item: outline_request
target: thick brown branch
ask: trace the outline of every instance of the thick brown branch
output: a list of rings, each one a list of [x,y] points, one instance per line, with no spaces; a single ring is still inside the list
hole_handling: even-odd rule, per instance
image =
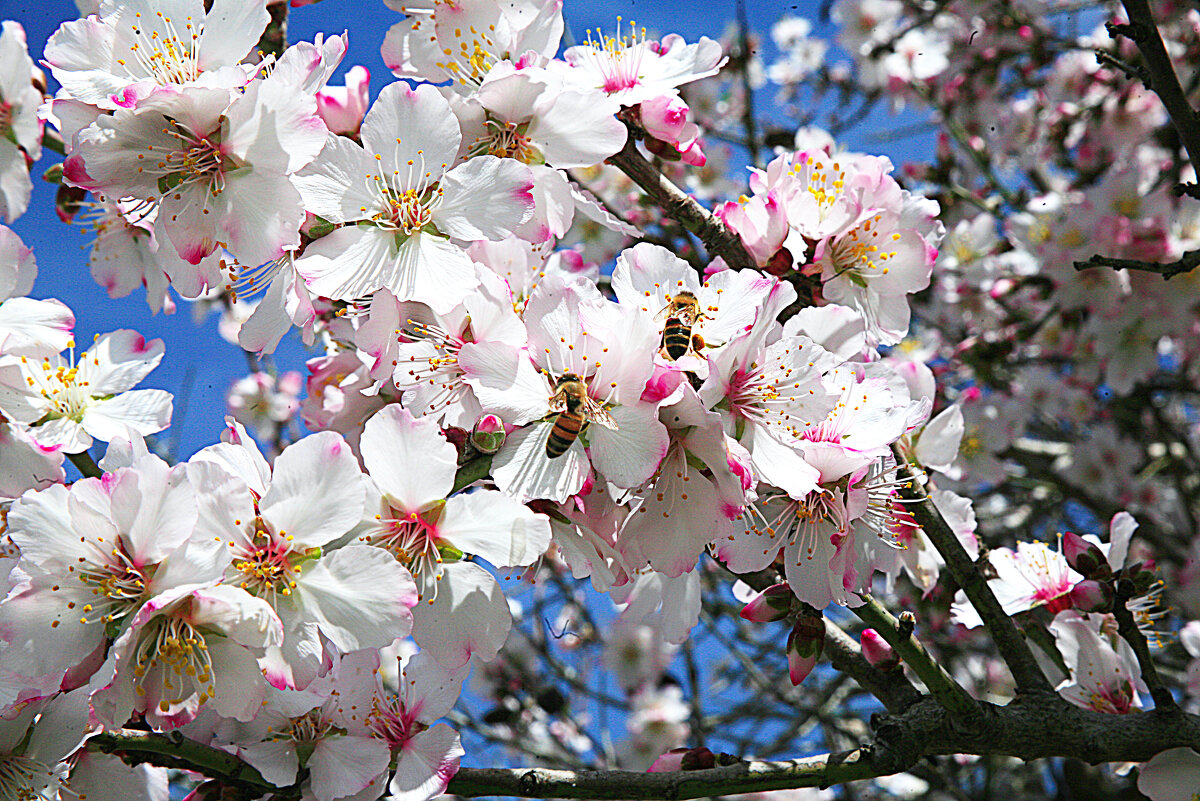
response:
[[[1200,716],[1151,712],[1116,716],[1079,708],[1054,695],[1021,698],[1002,708],[981,702],[983,725],[977,732],[963,733],[936,699],[926,698],[901,715],[888,715],[878,718],[874,744],[850,752],[785,762],[749,762],[705,770],[672,773],[644,774],[625,771],[553,771],[534,769],[461,769],[450,784],[447,792],[462,796],[503,795],[525,797],[590,799],[677,799],[825,785],[906,771],[924,756],[963,754],[1012,756],[1027,760],[1057,756],[1073,758],[1092,764],[1116,761],[1144,761],[1169,747],[1200,747]]]
[[[607,161],[630,177],[671,218],[700,238],[711,256],[721,256],[730,267],[736,269],[754,269],[758,266],[743,245],[738,235],[699,203],[696,199],[685,193],[665,176],[638,151],[634,134],[631,130],[624,147]]]
[[[1200,249],[1185,252],[1181,258],[1172,262],[1161,263],[1094,255],[1085,261],[1075,261],[1073,265],[1077,271],[1098,267],[1107,267],[1118,270],[1123,269],[1137,270],[1161,274],[1166,281],[1177,275],[1188,272],[1200,265]]]
[[[571,771],[536,769],[461,769],[451,782],[446,792],[463,797],[496,796],[587,799],[688,799],[766,790],[805,787],[822,787],[884,775],[872,765],[868,754],[861,749],[836,755],[826,755],[782,762],[744,762],[729,766],[694,771],[663,773],[644,773],[629,771]]]

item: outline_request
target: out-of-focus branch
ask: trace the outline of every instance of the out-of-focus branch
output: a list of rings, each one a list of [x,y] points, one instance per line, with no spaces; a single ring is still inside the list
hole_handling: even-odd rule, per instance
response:
[[[962,589],[987,626],[1000,654],[1012,672],[1018,693],[1051,694],[1052,687],[1037,663],[1027,643],[1012,619],[1003,609],[978,568],[916,478],[903,453],[893,448],[901,474],[909,480],[900,490],[901,497],[908,501],[907,508],[943,558],[950,573]]]
[[[267,26],[260,38],[257,49],[265,55],[273,55],[277,58],[287,49],[287,24],[289,5],[285,0],[274,0],[266,5],[270,18]]]
[[[864,604],[851,610],[873,629],[892,647],[917,675],[933,695],[952,715],[962,725],[969,727],[979,726],[982,716],[982,710],[977,701],[938,664],[933,659],[910,631],[905,631],[900,622],[870,595],[862,595]]]
[[[78,453],[67,454],[67,457],[78,470],[85,477],[93,478],[102,476],[103,472],[92,457],[86,450]]]
[[[1085,261],[1073,261],[1074,268],[1079,271],[1096,267],[1108,267],[1115,270],[1126,269],[1157,273],[1167,280],[1177,275],[1191,271],[1200,265],[1200,249],[1185,252],[1180,259],[1172,262],[1159,263],[1098,255],[1094,255]]]
[[[1109,25],[1110,34],[1126,35],[1133,40],[1143,55],[1149,80],[1144,80],[1146,87],[1158,95],[1169,115],[1197,174],[1200,175],[1200,117],[1188,101],[1174,69],[1154,19],[1148,0],[1121,0],[1131,22],[1127,25]]]
[[[743,245],[738,235],[692,197],[684,192],[666,177],[637,150],[635,133],[631,130],[623,149],[607,160],[622,171],[649,195],[651,199],[663,209],[667,215],[700,238],[711,256],[721,256],[730,267],[736,269],[756,269],[757,265]]]

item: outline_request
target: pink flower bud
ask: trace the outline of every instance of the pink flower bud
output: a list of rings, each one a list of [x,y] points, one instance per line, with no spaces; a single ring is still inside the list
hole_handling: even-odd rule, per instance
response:
[[[1063,535],[1063,553],[1066,560],[1071,567],[1086,578],[1105,578],[1111,575],[1111,569],[1104,554],[1098,547],[1072,532],[1068,532]]]
[[[355,65],[345,75],[346,86],[327,86],[316,93],[317,113],[330,131],[337,134],[352,136],[357,134],[369,104],[369,71],[361,65]]]
[[[498,451],[505,442],[506,434],[502,420],[494,414],[485,414],[479,418],[472,431],[471,442],[476,449],[485,454],[492,454]]]
[[[787,615],[791,608],[794,595],[786,582],[771,586],[761,592],[746,605],[740,613],[741,618],[754,622],[771,622],[783,619]]]
[[[900,663],[900,657],[888,643],[873,629],[867,627],[860,635],[860,643],[863,655],[870,664],[884,671],[892,670],[898,667]]]
[[[1073,607],[1084,612],[1106,612],[1111,610],[1113,601],[1114,593],[1112,586],[1107,582],[1088,579],[1077,583],[1069,593],[1069,598]]]
[[[824,618],[805,615],[797,620],[789,636],[786,648],[789,668],[789,677],[793,685],[799,685],[811,671],[821,655],[825,633]]]
[[[658,757],[646,772],[666,772],[700,770],[714,767],[716,763],[716,757],[708,748],[701,746],[696,748],[682,747],[674,748]]]
[[[688,119],[689,107],[678,95],[665,95],[644,101],[640,104],[642,124],[646,131],[654,138],[674,144],[679,144],[681,135]]]
[[[706,162],[706,156],[702,151],[700,145],[699,140],[694,140],[685,148],[680,151],[680,160],[684,163],[698,167],[704,166]]]

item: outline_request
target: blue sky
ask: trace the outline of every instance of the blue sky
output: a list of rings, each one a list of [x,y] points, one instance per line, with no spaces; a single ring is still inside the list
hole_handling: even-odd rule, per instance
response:
[[[124,327],[167,342],[164,363],[142,384],[176,393],[175,424],[164,436],[176,457],[183,458],[216,440],[222,426],[224,393],[232,382],[247,372],[246,355],[217,336],[215,316],[196,324],[189,304],[181,302],[176,314],[151,316],[140,289],[124,299],[110,300],[87,271],[87,245],[92,235],[60,221],[53,212],[53,187],[39,179],[41,174],[59,158],[48,151],[34,167],[35,194],[29,211],[11,226],[35,252],[40,270],[34,296],[59,298],[71,306],[77,317],[76,339],[86,347],[93,335]],[[718,0],[682,5],[634,0],[624,3],[568,0],[564,7],[568,27],[578,41],[588,29],[613,30],[617,14],[659,34],[678,32],[691,42],[703,34],[718,38],[735,13],[734,0]],[[327,0],[316,5],[292,10],[289,21],[289,40],[311,39],[319,30],[329,34],[349,31],[350,50],[334,83],[340,83],[340,73],[353,64],[362,63],[372,71],[372,96],[392,78],[380,60],[379,45],[388,28],[401,18],[378,0]],[[0,0],[0,17],[18,20],[25,26],[32,56],[37,60],[47,38],[61,21],[76,17],[75,3],[65,0]],[[747,0],[749,22],[767,43],[770,24],[784,13],[816,16],[818,3],[795,4],[780,0]],[[281,369],[302,369],[306,354],[294,335],[289,335],[275,361]],[[761,114],[769,116],[773,88],[766,87],[756,96]],[[869,145],[851,142],[864,150]]]

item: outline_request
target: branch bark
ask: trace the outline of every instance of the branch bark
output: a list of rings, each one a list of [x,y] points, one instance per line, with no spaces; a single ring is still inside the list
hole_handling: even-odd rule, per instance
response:
[[[1098,255],[1094,255],[1085,261],[1073,261],[1074,268],[1079,271],[1096,267],[1108,267],[1115,270],[1126,269],[1157,273],[1163,276],[1164,280],[1168,280],[1176,275],[1188,272],[1200,265],[1200,249],[1185,252],[1180,259],[1172,262],[1160,263]]]
[[[1027,643],[1010,616],[1005,612],[976,565],[917,480],[911,467],[900,450],[893,448],[902,475],[910,480],[900,488],[900,494],[908,503],[907,508],[946,562],[947,568],[985,622],[997,648],[1013,675],[1018,693],[1052,694],[1050,683],[1040,669]]]
[[[1187,99],[1158,30],[1148,0],[1122,0],[1131,23],[1126,26],[1110,26],[1110,32],[1124,34],[1133,40],[1143,55],[1149,80],[1144,82],[1147,88],[1155,92],[1163,103],[1182,142],[1196,173],[1200,176],[1200,118]]]
[[[682,191],[638,152],[634,130],[630,130],[625,144],[621,151],[609,158],[608,162],[622,171],[674,220],[700,238],[711,256],[721,256],[730,267],[736,269],[757,269],[757,264],[742,244],[740,237],[694,198]]]

